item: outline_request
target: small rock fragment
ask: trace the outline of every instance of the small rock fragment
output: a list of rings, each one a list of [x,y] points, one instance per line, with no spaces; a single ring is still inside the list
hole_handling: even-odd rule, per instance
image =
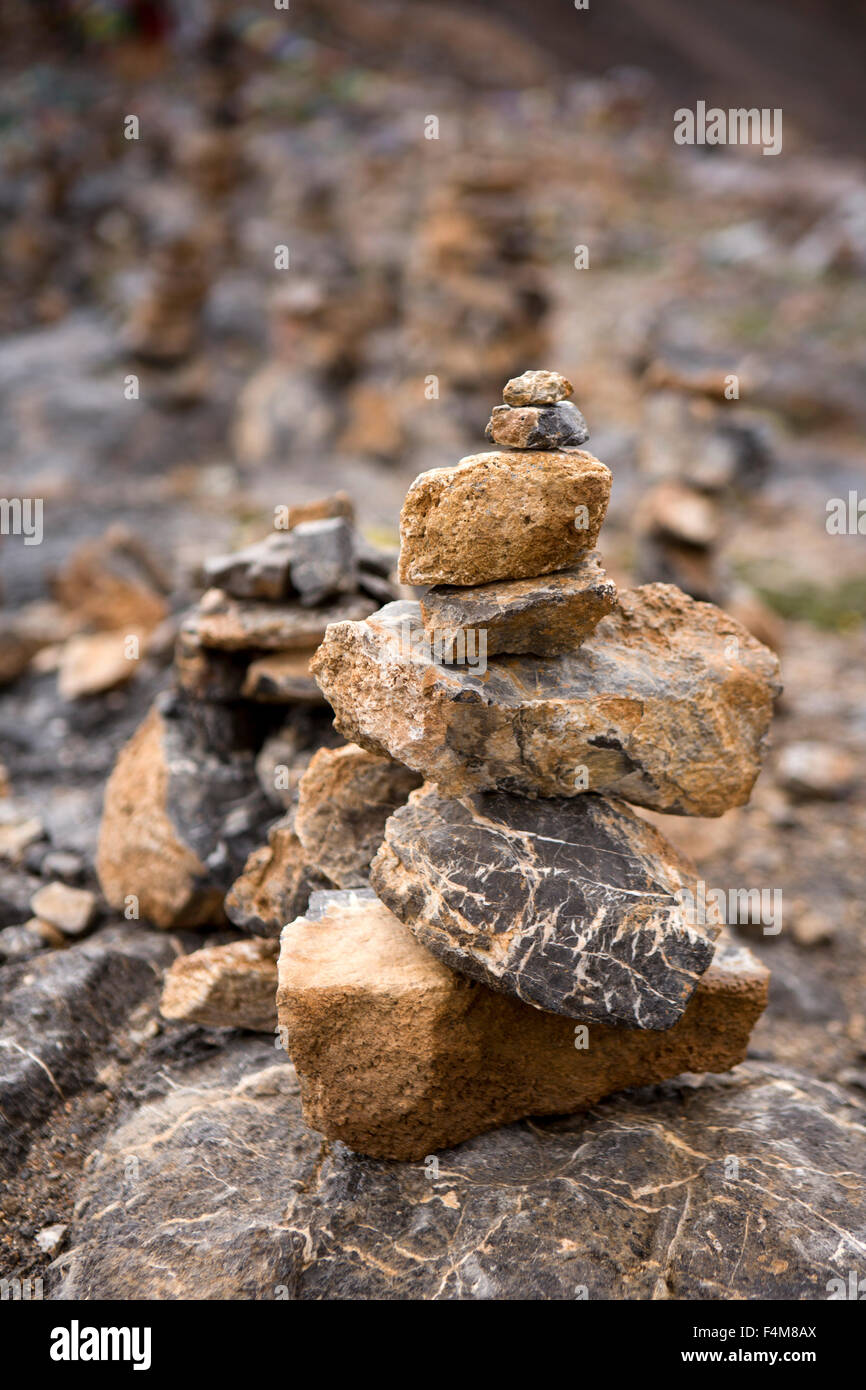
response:
[[[574,389],[571,383],[559,373],[541,370],[523,372],[519,377],[510,379],[503,390],[503,401],[510,406],[552,405],[572,395]]]
[[[55,1256],[62,1248],[68,1229],[68,1224],[57,1223],[45,1227],[38,1231],[35,1238],[36,1244],[43,1253],[49,1256]]]
[[[552,406],[538,406],[512,407],[507,405],[495,406],[485,430],[487,441],[501,446],[527,450],[550,450],[578,447],[588,440],[589,432],[583,414],[570,402],[564,401]]]
[[[30,905],[34,915],[68,935],[79,935],[90,926],[95,916],[97,905],[96,896],[91,892],[56,881],[43,886],[32,896]]]
[[[204,948],[177,958],[166,973],[160,1009],[164,1018],[216,1028],[240,1028],[257,1032],[273,1033],[276,1025],[276,1000],[278,943],[274,940],[254,938],[224,945]]]
[[[220,589],[237,599],[264,599],[279,601],[287,597],[291,591],[290,570],[293,548],[289,532],[275,532],[256,544],[224,556],[216,557],[206,562],[205,569],[208,584]]]
[[[305,1118],[315,1129],[371,1157],[414,1160],[527,1115],[564,1114],[594,1105],[601,1097],[630,1086],[648,1085],[683,1072],[726,1071],[744,1059],[750,1032],[766,1003],[768,973],[746,949],[721,941],[682,1018],[666,1032],[650,1032],[589,1023],[585,1046],[578,1046],[574,1020],[534,1008],[454,973],[424,949],[383,904],[362,899],[351,905],[343,900],[314,920],[303,917],[283,929],[279,965],[278,1014],[300,1082]]]
[[[480,586],[464,587],[439,585],[430,589],[419,602],[424,629],[439,643],[446,660],[460,659],[471,636],[483,633],[486,655],[529,653],[552,656],[578,647],[604,616],[616,606],[616,588],[602,569],[598,551],[581,559],[576,567],[538,578],[496,582]]]
[[[498,580],[533,577],[573,566],[584,552],[593,549],[607,508],[611,483],[610,471],[590,454],[577,450],[570,452],[487,453],[469,456],[453,467],[436,469],[420,474],[409,489],[401,512],[399,578],[402,583],[476,585]]]
[[[225,913],[234,925],[251,934],[269,937],[277,936],[283,925],[305,910],[311,891],[330,887],[328,880],[309,863],[306,851],[292,828],[293,815],[289,813],[273,825],[268,833],[268,844],[251,852],[242,873],[233,884],[225,900]]]
[[[369,878],[369,866],[383,840],[386,820],[421,783],[421,776],[389,758],[376,755],[351,744],[335,749],[319,749],[300,781],[295,831],[311,862],[338,888],[347,889],[365,885]]]
[[[353,529],[346,519],[340,517],[299,523],[290,533],[293,552],[290,572],[292,587],[300,596],[301,603],[310,606],[319,604],[336,595],[353,591],[357,581],[357,572]]]
[[[786,744],[781,750],[777,766],[777,780],[784,789],[797,798],[831,800],[842,799],[849,794],[857,778],[857,761],[844,749],[816,739]]]

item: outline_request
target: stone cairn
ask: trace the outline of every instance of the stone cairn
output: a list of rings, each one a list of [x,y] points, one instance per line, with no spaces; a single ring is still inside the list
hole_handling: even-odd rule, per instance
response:
[[[310,661],[330,622],[363,620],[397,592],[388,579],[394,560],[369,546],[354,528],[352,503],[344,493],[287,510],[286,526],[240,552],[211,559],[205,567],[206,593],[181,622],[175,649],[173,688],[162,695],[120,755],[108,783],[97,860],[100,883],[109,904],[165,928],[233,925],[262,937],[276,937],[284,923],[306,907],[310,891],[367,882],[351,872],[355,858],[366,869],[380,841],[364,841],[407,794],[421,779],[406,769],[356,750],[361,760],[337,756],[337,771],[322,764],[338,752],[326,746],[337,741],[322,694],[310,672]],[[333,801],[347,800],[346,785],[363,787],[365,806],[353,855],[348,827],[316,841],[318,864],[314,871],[295,829],[300,783],[309,765],[314,790],[324,778]]]
[[[336,887],[314,886],[305,912],[282,930],[278,965],[272,941],[244,942],[197,951],[171,967],[163,1001],[164,1015],[205,1023],[277,1028],[298,1072],[306,1118],[321,1132],[373,1157],[414,1160],[517,1118],[578,1110],[623,1087],[653,1083],[686,1071],[724,1071],[741,1061],[766,999],[767,973],[745,948],[731,943],[687,859],[626,803],[679,815],[717,816],[749,799],[779,685],[777,658],[724,612],[660,583],[617,594],[594,549],[609,501],[611,472],[583,448],[589,433],[564,378],[552,372],[529,372],[509,382],[486,430],[495,449],[420,475],[410,489],[401,516],[400,580],[425,589],[419,598],[394,600],[367,617],[332,621],[310,667],[349,746],[319,752],[305,775],[294,827],[310,862]],[[360,773],[387,779],[392,810],[381,792],[366,805]]]

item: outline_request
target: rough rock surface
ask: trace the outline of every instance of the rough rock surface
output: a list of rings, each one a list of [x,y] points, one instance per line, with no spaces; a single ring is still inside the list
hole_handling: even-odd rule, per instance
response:
[[[370,875],[373,889],[427,948],[453,969],[545,1010],[575,1018],[649,1029],[669,1029],[682,1013],[713,956],[713,943],[721,925],[717,913],[705,922],[678,895],[694,886],[698,871],[652,827],[623,805],[589,794],[580,798],[530,799],[499,792],[477,794],[460,800],[444,798],[428,783],[390,818]]]
[[[43,1122],[56,1110],[63,1110],[78,1093],[93,1085],[102,1057],[117,1050],[135,1007],[157,988],[158,970],[174,956],[169,938],[134,925],[104,929],[82,943],[3,967],[0,978],[0,1173],[13,1173]]]
[[[571,569],[539,578],[497,582],[469,588],[443,585],[432,588],[420,599],[421,618],[426,631],[436,634],[445,652],[458,655],[466,649],[467,634],[484,632],[487,657],[498,653],[554,655],[576,648],[616,604],[616,588],[601,566],[599,552],[592,552]]]
[[[439,1156],[438,1163],[397,1163],[358,1157],[341,1144],[325,1143],[302,1122],[294,1071],[265,1040],[237,1038],[221,1057],[187,1070],[165,1095],[147,1101],[105,1138],[82,1179],[57,1299],[214,1299],[635,1300],[826,1299],[828,1280],[858,1267],[865,1235],[861,1194],[866,1172],[866,1112],[841,1091],[788,1069],[748,1063],[726,1078],[689,1077],[604,1101],[589,1114],[519,1123],[490,1132]]]
[[[272,937],[277,936],[283,925],[305,910],[311,891],[331,887],[330,883],[317,869],[310,865],[307,854],[293,829],[294,814],[289,812],[272,826],[268,833],[266,845],[256,848],[249,856],[240,875],[232,885],[225,901],[225,913],[234,925],[251,934]]]
[[[374,752],[386,753],[425,775],[449,795],[496,788],[540,796],[573,796],[590,789],[654,809],[683,815],[716,816],[747,801],[759,770],[774,697],[779,690],[779,659],[719,608],[696,602],[672,586],[650,585],[621,593],[618,606],[576,650],[551,658],[512,656],[491,660],[485,672],[434,663],[421,624],[419,604],[406,601],[389,604],[366,622],[332,625],[314,660],[313,672],[335,713],[335,726],[345,737]]]
[[[276,1025],[276,1001],[278,944],[273,940],[257,938],[201,949],[177,958],[166,973],[160,1009],[164,1018],[218,1028],[239,1028],[254,1031],[273,1033]]]
[[[365,896],[350,902],[319,894],[315,920],[303,916],[282,931],[277,1000],[281,1033],[299,1076],[306,1120],[327,1136],[373,1157],[414,1159],[528,1114],[564,1113],[587,1106],[622,1087],[652,1083],[685,1071],[724,1071],[744,1059],[751,1029],[766,1004],[768,972],[744,949],[722,944],[681,1019],[664,1033],[649,1033],[593,1023],[582,1030],[560,1015],[548,1013],[474,983],[444,966],[419,944],[382,902]]]
[[[580,446],[589,439],[589,431],[582,413],[571,402],[563,401],[551,406],[538,406],[512,407],[508,405],[495,406],[485,430],[485,435],[489,442],[505,447],[524,449],[562,449]]]
[[[492,452],[468,456],[453,467],[430,470],[419,475],[409,489],[401,512],[399,577],[402,583],[476,585],[498,580],[530,577],[573,566],[583,552],[593,549],[607,508],[611,483],[610,470],[589,453],[576,450],[568,452]]]
[[[552,405],[572,395],[574,389],[571,383],[559,373],[543,370],[531,370],[509,380],[503,390],[503,401],[510,406]]]
[[[268,651],[290,651],[310,647],[321,641],[329,623],[360,620],[372,612],[375,606],[372,600],[360,595],[345,597],[319,608],[310,608],[293,601],[277,604],[268,602],[234,600],[219,589],[211,589],[203,596],[199,607],[196,628],[200,645],[230,651],[256,648]]]
[[[274,814],[258,784],[252,754],[238,753],[224,761],[198,747],[186,724],[154,707],[121,753],[107,782],[96,864],[100,884],[108,904],[125,911],[134,896],[138,915],[160,927],[190,926],[223,921],[223,896]]]
[[[420,776],[391,759],[372,754],[353,744],[334,749],[321,748],[313,757],[299,784],[299,797],[294,829],[311,863],[339,888],[346,889],[365,885],[369,879],[369,866],[383,840],[386,820],[420,784]]]

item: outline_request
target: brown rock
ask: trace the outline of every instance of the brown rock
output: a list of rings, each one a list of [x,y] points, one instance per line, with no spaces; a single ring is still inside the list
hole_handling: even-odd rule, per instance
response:
[[[573,566],[583,553],[594,548],[607,507],[611,483],[610,471],[590,454],[575,449],[569,452],[488,453],[468,456],[455,466],[422,472],[409,489],[402,511],[399,577],[403,583],[476,585],[502,579],[528,578]]]
[[[75,888],[59,882],[52,882],[39,889],[30,900],[30,906],[35,916],[55,927],[67,935],[80,935],[92,922],[96,912],[97,901],[95,895],[88,890]]]
[[[700,548],[711,548],[720,538],[723,515],[717,502],[705,493],[678,481],[667,480],[655,486],[642,500],[637,512],[636,525],[639,531],[651,531]]]
[[[140,652],[144,636],[140,631],[115,631],[83,634],[73,637],[65,644],[61,658],[58,676],[58,690],[63,699],[70,700],[111,690],[131,679],[138,669],[138,660],[127,653],[127,641],[131,637],[137,640]]]
[[[367,885],[369,878],[369,866],[383,840],[386,820],[422,782],[419,775],[391,759],[373,754],[351,744],[335,749],[319,749],[300,781],[295,831],[310,861],[338,888],[346,889]]]
[[[330,888],[328,880],[310,865],[306,852],[292,827],[293,816],[289,814],[274,824],[268,833],[268,843],[250,854],[240,877],[234,882],[225,900],[225,913],[234,925],[252,934],[268,937],[276,937],[283,925],[305,910],[312,890]]]
[[[350,497],[345,491],[339,491],[331,495],[306,503],[292,505],[288,511],[288,529],[290,530],[301,523],[337,517],[344,517],[352,523],[355,517],[355,507]]]
[[[363,623],[333,624],[313,661],[314,674],[335,712],[335,726],[344,737],[374,752],[387,754],[424,775],[448,795],[495,788],[548,798],[597,791],[655,809],[683,815],[716,816],[747,801],[760,766],[774,696],[780,688],[778,659],[718,608],[696,602],[671,586],[653,585],[621,593],[619,603],[577,650],[548,658],[513,656],[494,658],[484,670],[435,664],[415,602],[392,603]]]
[[[509,380],[503,391],[503,401],[510,406],[526,406],[554,404],[571,396],[574,389],[571,383],[559,373],[541,370],[523,372],[521,376]]]
[[[168,716],[155,706],[120,754],[107,784],[95,867],[104,893],[110,905],[164,928],[224,922],[223,897],[273,814],[257,782],[253,754],[237,752],[225,760],[195,743],[192,729],[180,709]]]
[[[282,704],[305,703],[319,704],[324,703],[322,694],[310,671],[310,662],[317,647],[313,646],[303,651],[293,652],[281,652],[254,660],[247,669],[241,691],[242,697],[260,702]]]
[[[492,443],[511,448],[550,450],[581,446],[590,436],[583,414],[570,402],[564,401],[552,406],[511,407],[504,405],[494,407],[485,431],[486,438]]]
[[[278,943],[274,940],[255,938],[214,947],[207,947],[178,958],[166,973],[160,1009],[164,1018],[216,1028],[239,1028],[257,1032],[274,1033],[276,1026],[276,1000]]]
[[[199,880],[205,876],[205,868],[194,851],[182,841],[167,811],[168,775],[163,742],[163,719],[154,709],[122,750],[107,783],[96,863],[98,877],[106,899],[112,907],[123,908],[130,893],[138,897],[140,914],[160,927],[189,926],[210,920],[223,896],[212,889],[201,891]]]
[[[301,917],[282,931],[277,1001],[280,1027],[299,1077],[306,1121],[327,1136],[373,1157],[414,1160],[526,1115],[559,1114],[590,1107],[607,1094],[631,1086],[651,1084],[684,1072],[726,1071],[744,1059],[751,1029],[766,1003],[768,973],[747,950],[722,942],[680,1021],[667,1031],[654,1033],[594,1024],[588,1026],[542,1011],[453,973],[428,953],[379,901],[360,900],[351,906],[342,900],[316,920]]]
[[[100,631],[149,632],[167,616],[168,608],[165,596],[170,586],[170,579],[145,543],[126,526],[119,524],[108,528],[102,536],[79,545],[54,580],[54,590],[58,601],[84,623]]]
[[[293,651],[314,646],[322,640],[327,626],[330,622],[358,621],[371,613],[375,606],[373,601],[360,595],[344,598],[319,608],[312,609],[293,602],[275,603],[235,600],[220,590],[210,589],[203,596],[199,606],[197,621],[198,640],[203,646],[226,650],[259,649],[271,651]]]
[[[616,603],[616,588],[602,569],[598,551],[582,558],[574,568],[538,578],[496,582],[482,586],[464,587],[439,585],[430,589],[419,602],[424,629],[435,636],[444,652],[459,657],[461,650],[466,651],[468,635],[483,633],[487,657],[500,653],[533,653],[537,655],[554,655],[578,647]]]

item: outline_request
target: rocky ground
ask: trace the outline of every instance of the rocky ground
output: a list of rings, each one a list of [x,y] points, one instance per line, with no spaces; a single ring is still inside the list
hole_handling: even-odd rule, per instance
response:
[[[866,567],[862,535],[827,531],[827,501],[866,492],[862,334],[866,225],[860,165],[818,155],[792,117],[783,158],[675,148],[650,78],[637,73],[548,81],[544,52],[487,17],[442,20],[431,48],[429,11],[400,57],[387,74],[344,39],[337,5],[329,28],[281,30],[278,18],[235,30],[223,62],[194,30],[166,54],[132,41],[23,61],[2,88],[4,199],[0,496],[44,499],[43,543],[0,536],[0,1118],[3,1177],[0,1275],[43,1280],[47,1297],[825,1298],[828,1279],[865,1268],[866,942],[863,920]],[[695,859],[709,888],[762,891],[782,913],[730,926],[771,971],[770,1000],[743,1065],[724,1077],[692,1075],[601,1102],[587,1115],[516,1123],[417,1164],[364,1159],[303,1125],[293,1071],[276,1039],[167,1021],[158,1010],[165,969],[180,953],[239,937],[232,927],[159,929],[107,905],[94,873],[105,783],[120,750],[170,683],[172,647],[183,615],[204,591],[206,560],[268,533],[275,509],[345,489],[368,541],[393,548],[401,499],[416,473],[480,450],[489,407],[507,376],[546,362],[567,374],[613,484],[605,536],[607,571],[622,585],[648,576],[642,565],[686,564],[780,653],[784,683],[767,763],[748,806],[710,820],[646,814]],[[712,543],[689,511],[671,548],[640,511],[686,436],[660,395],[698,405],[680,475],[707,465],[722,422],[759,432],[761,459],[712,486]],[[498,83],[480,90],[454,61],[469,37],[497,51]],[[328,726],[318,715],[286,758],[297,778]],[[113,636],[138,633],[142,656],[118,666]],[[75,891],[57,906],[34,895],[58,882]],[[740,398],[723,401],[718,382],[739,376]],[[138,113],[139,141],[123,139],[123,117]],[[423,139],[427,114],[439,114],[440,139]],[[274,270],[274,247],[286,243],[291,269]],[[589,269],[574,268],[575,246],[589,247]]]

